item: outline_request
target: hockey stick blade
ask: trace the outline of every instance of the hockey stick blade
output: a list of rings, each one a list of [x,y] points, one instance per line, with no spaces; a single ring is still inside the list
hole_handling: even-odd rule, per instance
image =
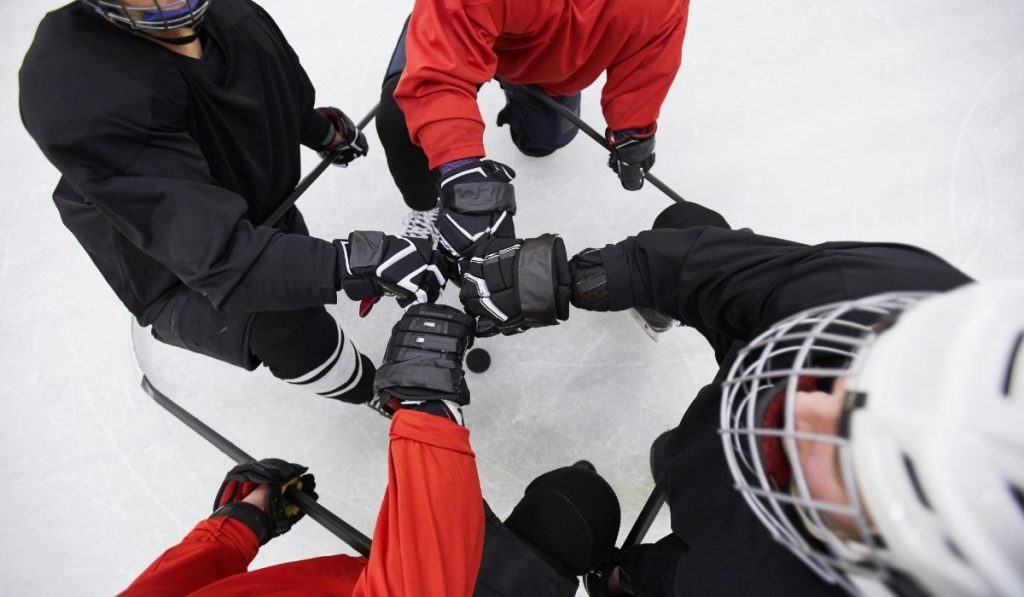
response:
[[[142,388],[154,401],[195,432],[238,464],[255,461],[253,457],[218,433],[165,395],[152,384],[146,375],[142,376]],[[369,557],[371,543],[370,539],[309,496],[291,487],[287,491],[286,496],[297,505],[309,516],[364,557]]]

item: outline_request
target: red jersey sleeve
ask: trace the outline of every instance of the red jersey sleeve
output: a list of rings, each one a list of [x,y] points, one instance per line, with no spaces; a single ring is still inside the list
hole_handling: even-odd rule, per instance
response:
[[[159,556],[122,594],[126,596],[187,594],[227,577],[244,572],[258,552],[259,542],[255,534],[243,523],[230,517],[218,517],[200,521],[182,541]]]
[[[388,484],[375,529],[369,562],[353,593],[353,597],[455,597],[472,595],[482,556],[484,536],[484,516],[483,503],[474,455],[470,447],[468,430],[440,417],[413,411],[398,411],[391,426],[388,471]]]
[[[687,24],[689,0],[680,0],[676,10],[654,36],[640,40],[644,44],[637,51],[627,54],[626,58],[609,66],[607,70],[607,80],[602,92],[602,109],[609,128],[615,130],[654,127],[660,112],[660,108],[666,97],[681,63],[683,41]]]
[[[485,5],[464,6],[460,0],[416,0],[409,24],[406,42],[407,64],[394,94],[395,99],[405,116],[412,141],[422,147],[428,158],[430,169],[460,158],[485,156],[483,137],[484,125],[477,103],[477,88],[494,77],[498,60],[492,47],[500,29]]]

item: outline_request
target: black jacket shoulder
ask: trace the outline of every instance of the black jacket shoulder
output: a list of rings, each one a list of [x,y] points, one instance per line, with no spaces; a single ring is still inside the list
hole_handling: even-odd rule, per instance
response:
[[[48,14],[41,22],[19,73],[21,117],[26,128],[48,158],[72,183],[79,185],[91,178],[114,170],[130,161],[146,138],[151,125],[155,78],[172,72],[165,53],[153,43],[113,26],[83,4],[74,2]]]

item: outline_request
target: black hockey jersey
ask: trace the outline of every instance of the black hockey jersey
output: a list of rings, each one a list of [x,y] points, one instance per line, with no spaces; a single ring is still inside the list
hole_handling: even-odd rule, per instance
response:
[[[256,224],[266,218],[290,192],[300,177],[300,144],[319,146],[331,130],[329,121],[313,109],[314,90],[295,54],[269,15],[250,0],[222,0],[212,3],[201,28],[203,59],[185,57],[111,24],[78,1],[45,16],[20,71],[20,108],[25,127],[62,175],[53,197],[65,225],[72,231],[120,299],[144,326],[153,320],[169,296],[185,285],[206,295],[219,310],[236,312],[283,311],[336,302],[336,250],[329,242]],[[295,210],[283,220],[299,233],[305,230]]]
[[[630,570],[639,595],[845,595],[840,587],[827,585],[781,544],[777,544],[734,487],[718,433],[721,385],[741,347],[776,322],[808,308],[892,291],[945,291],[970,282],[970,278],[936,256],[918,248],[899,244],[836,242],[810,246],[751,233],[711,227],[651,230],[602,249],[612,308],[653,307],[698,330],[711,342],[721,367],[714,381],[699,392],[669,439],[666,468],[673,535],[639,550]]]

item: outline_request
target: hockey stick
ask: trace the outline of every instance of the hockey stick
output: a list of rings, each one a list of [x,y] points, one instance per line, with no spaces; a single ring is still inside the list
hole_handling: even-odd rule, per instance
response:
[[[274,226],[294,204],[299,198],[323,173],[333,162],[336,154],[332,152],[325,157],[313,170],[302,179],[291,193],[261,225]],[[380,104],[378,103],[359,122],[355,127],[360,131],[365,128],[378,112]]]
[[[607,150],[612,151],[604,137],[591,127],[571,110],[556,101],[533,85],[523,87],[533,96],[560,114]],[[668,196],[672,200],[678,203],[684,203],[685,199],[649,172],[645,172],[645,179]]]
[[[664,473],[656,484],[624,541],[621,549],[625,550],[641,543],[667,499],[667,492],[664,487]]]
[[[142,389],[162,407],[238,464],[253,462],[254,458],[211,428],[172,400],[151,384],[147,376],[142,376]],[[306,494],[289,486],[286,496],[296,504],[310,517],[362,555],[368,558],[372,541],[367,537]]]

